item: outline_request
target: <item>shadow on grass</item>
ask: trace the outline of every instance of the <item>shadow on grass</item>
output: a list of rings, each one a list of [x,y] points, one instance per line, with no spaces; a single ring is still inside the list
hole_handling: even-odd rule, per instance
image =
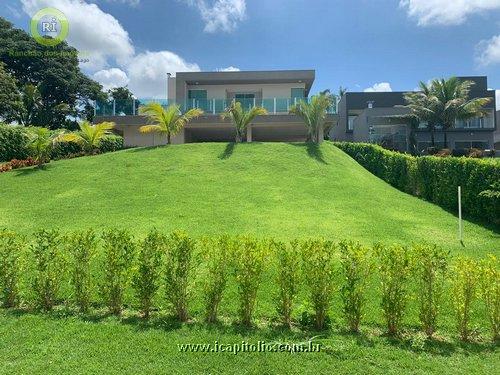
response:
[[[218,157],[220,160],[224,160],[230,158],[232,155],[236,147],[236,143],[234,142],[228,142],[224,150]]]
[[[306,143],[289,143],[292,145],[298,147],[306,148],[306,151],[309,157],[323,164],[328,164],[324,158],[323,152],[322,151],[320,145],[317,144],[312,142],[308,142]]]
[[[32,316],[43,317],[55,321],[71,318],[87,323],[92,323],[96,324],[110,322],[127,325],[138,331],[157,330],[168,332],[182,329],[195,332],[201,331],[217,335],[236,335],[251,339],[252,335],[268,343],[306,343],[310,340],[314,343],[321,343],[323,353],[347,359],[349,347],[335,345],[344,338],[360,347],[370,348],[382,344],[389,345],[400,350],[429,354],[434,356],[449,357],[458,352],[467,355],[495,352],[499,347],[494,343],[478,341],[466,343],[448,339],[416,339],[420,336],[415,332],[408,332],[400,337],[393,337],[381,334],[379,326],[365,326],[361,332],[353,333],[344,329],[332,328],[320,331],[298,325],[291,328],[278,324],[267,324],[263,326],[256,325],[249,327],[227,320],[209,324],[202,321],[195,320],[182,323],[174,316],[162,315],[155,311],[149,319],[145,319],[136,314],[135,311],[125,310],[120,318],[111,314],[104,307],[86,314],[82,314],[71,308],[62,306],[48,312],[20,308],[1,310],[5,315],[17,318],[25,316]]]
[[[43,172],[51,169],[50,165],[45,164],[41,166],[28,167],[20,169],[15,170],[14,175],[16,177],[28,176],[39,172]]]

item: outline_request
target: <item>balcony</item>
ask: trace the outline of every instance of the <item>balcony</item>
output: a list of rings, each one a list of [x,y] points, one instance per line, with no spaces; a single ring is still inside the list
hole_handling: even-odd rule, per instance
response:
[[[153,102],[161,104],[165,108],[173,104],[180,104],[182,112],[195,108],[202,109],[206,115],[220,115],[234,101],[240,102],[243,108],[247,110],[257,106],[265,108],[270,115],[277,114],[288,114],[293,105],[303,100],[308,102],[311,98],[262,98],[260,99],[255,98],[251,99],[189,99],[181,103],[176,103],[175,101],[166,99],[140,99],[120,100],[98,101],[94,103],[94,112],[96,116],[131,116],[138,115],[140,107]],[[327,110],[328,114],[337,114],[337,103],[333,103],[335,104]]]

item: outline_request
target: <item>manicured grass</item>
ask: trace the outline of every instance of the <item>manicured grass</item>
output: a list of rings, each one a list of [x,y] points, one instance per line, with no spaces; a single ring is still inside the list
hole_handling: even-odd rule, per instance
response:
[[[331,144],[325,143],[319,149],[301,144],[255,144],[236,145],[210,144],[192,144],[152,149],[129,150],[100,156],[53,162],[43,170],[29,169],[0,174],[0,224],[27,234],[38,228],[59,228],[64,231],[93,227],[126,227],[141,236],[153,226],[165,231],[181,228],[196,236],[226,232],[233,234],[249,233],[261,237],[272,236],[286,240],[296,237],[324,236],[335,240],[354,239],[369,244],[376,242],[434,242],[456,254],[481,256],[489,252],[498,253],[500,238],[498,232],[466,221],[464,247],[457,240],[457,221],[455,216],[436,206],[400,192],[369,173]],[[426,344],[421,352],[415,335],[418,319],[415,301],[411,300],[405,323],[408,330],[402,339],[392,340],[384,337],[377,281],[373,282],[361,336],[343,334],[340,301],[337,291],[330,314],[332,329],[320,333],[305,329],[289,331],[274,328],[274,273],[271,266],[266,272],[257,298],[256,321],[258,328],[246,331],[234,324],[237,310],[237,292],[232,281],[221,306],[222,323],[213,327],[199,323],[203,315],[202,297],[198,288],[189,309],[195,321],[181,326],[165,316],[166,307],[161,290],[154,304],[163,312],[155,313],[150,324],[136,318],[136,303],[129,289],[126,297],[127,311],[121,320],[107,316],[100,310],[88,316],[76,316],[72,311],[61,308],[49,314],[0,309],[0,372],[13,373],[109,372],[200,373],[414,373],[493,373],[500,363],[497,347],[487,343],[488,334],[481,309],[477,309],[472,323],[483,337],[478,343],[459,344],[455,337],[453,313],[447,301],[444,306],[437,340]],[[324,352],[311,354],[265,353],[179,353],[177,345],[188,343],[255,343],[260,340],[268,342],[302,342],[316,335],[324,347]],[[294,318],[298,319],[303,311],[310,311],[303,289]]]

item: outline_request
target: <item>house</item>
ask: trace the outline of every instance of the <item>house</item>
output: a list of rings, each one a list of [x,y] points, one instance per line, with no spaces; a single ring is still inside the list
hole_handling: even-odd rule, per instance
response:
[[[500,110],[496,112],[496,122],[497,126],[496,130],[494,134],[494,146],[495,150],[500,151]]]
[[[372,142],[379,143],[389,148],[405,151],[409,151],[409,135],[408,126],[402,116],[408,113],[408,109],[400,107],[406,104],[404,98],[404,92],[347,92],[341,99],[338,105],[338,124],[331,129],[329,136],[334,140],[360,142]],[[481,76],[479,77],[459,77],[459,79],[472,81],[475,83],[471,90],[470,96],[474,98],[481,97],[488,97],[492,99],[486,107],[489,113],[487,117],[457,122],[453,129],[447,131],[448,147],[454,149],[472,148],[491,149],[495,146],[494,136],[498,121],[495,117],[495,90],[488,90],[487,77]],[[414,131],[418,150],[424,150],[431,145],[431,134],[423,125]],[[444,141],[443,131],[439,128],[435,133],[435,146],[443,147]]]
[[[285,70],[280,71],[197,72],[179,72],[173,77],[169,75],[167,85],[168,98],[163,100],[154,99],[165,105],[175,103],[181,106],[182,111],[197,107],[203,109],[204,115],[192,121],[177,135],[172,139],[172,143],[204,142],[215,141],[232,141],[235,137],[234,129],[229,120],[222,120],[220,114],[234,101],[240,102],[245,109],[255,106],[265,107],[269,115],[258,116],[247,130],[246,141],[305,141],[307,134],[306,128],[301,118],[289,113],[290,107],[300,100],[307,100],[315,78],[315,70]],[[139,127],[147,123],[147,119],[143,116],[138,115],[138,107],[150,100],[138,99],[130,101],[117,101],[96,104],[95,122],[110,121],[115,122],[117,132],[123,135],[125,146],[152,146],[166,144],[166,138],[156,134],[140,134]],[[331,107],[327,119],[327,125],[331,126],[338,121],[335,114],[336,107]]]

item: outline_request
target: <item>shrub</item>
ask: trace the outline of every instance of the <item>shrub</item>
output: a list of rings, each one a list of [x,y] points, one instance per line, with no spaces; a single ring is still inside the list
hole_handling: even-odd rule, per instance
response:
[[[444,158],[432,156],[414,157],[404,154],[387,150],[377,145],[371,144],[341,142],[334,144],[351,156],[364,167],[372,173],[399,189],[418,196],[439,205],[448,210],[457,211],[457,187],[462,186],[462,198],[463,212],[472,217],[494,223],[499,221],[499,211],[491,209],[491,201],[489,197],[480,196],[481,192],[489,190],[491,185],[500,180],[500,163],[487,159],[462,158],[450,157]]]
[[[300,247],[298,242],[294,241],[287,245],[286,243],[272,241],[271,245],[278,261],[278,275],[276,281],[279,290],[277,298],[277,311],[284,325],[291,326],[291,318],[295,300],[300,288]]]
[[[203,254],[208,273],[205,275],[203,284],[206,316],[206,321],[212,323],[217,321],[218,308],[222,299],[224,290],[226,286],[228,273],[234,245],[234,241],[226,235],[211,240],[205,238],[203,249]]]
[[[89,231],[75,232],[67,236],[67,244],[69,252],[71,255],[71,282],[73,289],[74,302],[79,309],[83,313],[87,312],[91,304],[92,286],[91,262],[96,254],[97,246],[97,238],[93,230],[87,230]]]
[[[22,160],[14,159],[9,162],[1,164],[0,167],[0,173],[8,171],[26,167],[33,166],[37,164],[36,160],[35,160],[31,158],[27,158],[29,159]]]
[[[437,319],[441,305],[442,296],[444,288],[444,284],[448,265],[448,260],[449,252],[443,250],[433,245],[418,245],[414,247],[415,253],[414,271],[416,279],[417,297],[419,305],[419,317],[422,328],[428,337],[432,337],[437,327]]]
[[[62,239],[57,230],[40,230],[34,234],[34,241],[31,245],[31,249],[34,261],[33,288],[35,295],[35,301],[37,306],[47,311],[51,310],[56,303],[59,292],[65,271],[65,261],[62,254]]]
[[[493,255],[489,255],[487,259],[482,261],[480,285],[480,294],[485,306],[490,324],[493,340],[497,342],[500,338],[500,267],[499,260]]]
[[[103,242],[104,257],[101,268],[103,272],[101,291],[110,311],[115,315],[119,315],[122,309],[124,292],[129,282],[130,276],[130,269],[133,259],[136,246],[132,237],[127,230],[109,230],[102,235]]]
[[[320,240],[309,240],[302,243],[301,248],[302,248],[303,270],[307,286],[308,286],[310,295],[310,302],[314,308],[315,318],[315,325],[318,330],[324,329],[327,313],[332,300],[334,288],[334,254],[335,246],[332,241]]]
[[[234,261],[235,265],[234,269],[236,281],[238,287],[239,299],[239,314],[242,325],[249,326],[252,324],[252,316],[255,308],[257,292],[260,285],[266,253],[264,246],[255,239],[248,237],[239,237],[235,249],[235,254]]]
[[[494,183],[486,190],[482,191],[479,195],[479,199],[483,207],[485,207],[485,213],[486,217],[491,217],[494,224],[500,224],[500,181]]]
[[[378,268],[380,277],[382,292],[382,299],[381,306],[389,335],[398,335],[404,315],[408,298],[407,283],[410,272],[411,260],[409,248],[397,245],[387,247],[378,245],[374,247],[378,258]]]
[[[99,152],[103,153],[112,152],[120,150],[124,148],[123,137],[118,135],[105,135],[107,136],[103,137],[99,145]]]
[[[20,257],[23,250],[23,244],[19,237],[13,232],[5,230],[0,230],[0,296],[3,307],[9,308],[17,306],[18,302],[18,291],[20,271]]]
[[[461,257],[457,259],[452,270],[451,278],[452,284],[452,300],[457,322],[457,327],[460,337],[464,341],[468,341],[471,333],[470,324],[472,314],[480,275],[478,265],[476,261],[469,258]]]
[[[0,162],[9,161],[13,159],[27,159],[31,155],[29,149],[29,140],[25,128],[18,126],[11,126],[0,123]]]
[[[177,316],[180,321],[185,321],[189,319],[188,310],[188,302],[190,294],[190,289],[192,282],[191,278],[192,274],[191,270],[193,253],[195,248],[195,241],[184,232],[180,231],[175,231],[169,236],[166,257],[165,287],[167,300],[171,303]]]
[[[162,255],[165,251],[166,241],[166,237],[153,229],[140,244],[138,255],[137,266],[133,279],[133,286],[143,314],[146,319],[149,318],[150,312],[154,298],[159,288],[159,284],[161,260]]]
[[[364,308],[366,300],[366,294],[368,286],[373,269],[373,263],[370,256],[369,248],[365,247],[358,243],[350,242],[340,242],[341,260],[341,271],[342,277],[341,294],[344,316],[349,328],[353,332],[358,332],[361,321],[364,315]]]

